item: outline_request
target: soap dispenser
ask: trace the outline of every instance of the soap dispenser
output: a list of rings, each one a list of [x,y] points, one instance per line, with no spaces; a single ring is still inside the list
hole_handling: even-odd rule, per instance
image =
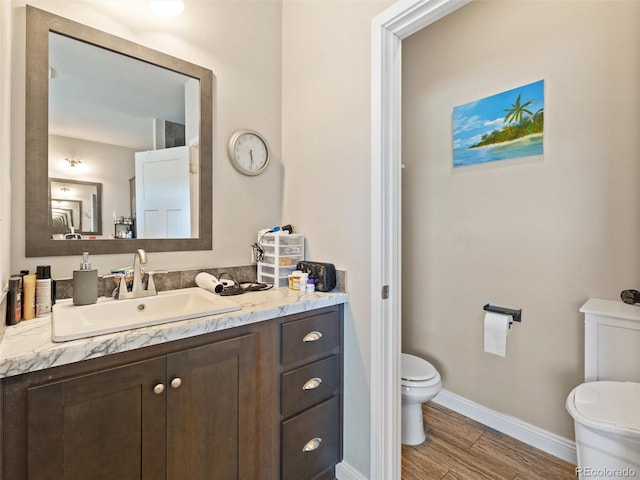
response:
[[[89,252],[83,252],[83,259],[79,270],[74,270],[73,275],[73,305],[89,305],[97,302],[98,292],[98,273],[96,269],[91,269],[91,265],[89,262]]]

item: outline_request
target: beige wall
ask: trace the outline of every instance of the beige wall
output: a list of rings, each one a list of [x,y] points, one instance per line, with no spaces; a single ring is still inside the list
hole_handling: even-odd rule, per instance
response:
[[[10,273],[11,218],[11,181],[10,177],[11,155],[11,90],[10,85],[11,77],[10,73],[11,67],[12,14],[11,4],[5,2],[0,2],[0,131],[0,292],[4,292]],[[0,293],[0,311],[5,313],[4,293]],[[5,317],[0,312],[0,320]],[[2,333],[2,328],[0,328],[0,336]]]
[[[307,236],[308,259],[330,262],[347,271],[350,300],[346,310],[345,407],[345,432],[344,445],[345,461],[365,475],[369,472],[370,291],[370,107],[371,19],[392,2],[388,1],[285,1],[283,7],[283,136],[284,200],[283,221],[293,224]]]
[[[640,286],[640,175],[638,129],[640,106],[640,1],[600,2],[476,1],[406,40],[403,45],[403,161],[406,166],[403,179],[403,349],[431,360],[441,372],[446,389],[492,409],[514,416],[564,437],[573,438],[572,423],[563,405],[569,391],[583,380],[583,316],[577,310],[588,297],[617,298],[621,290]],[[546,82],[544,156],[452,169],[452,107],[541,79]],[[523,322],[511,328],[506,359],[483,353],[482,306],[489,301],[523,309]]]
[[[172,19],[162,19],[150,13],[147,2],[90,0],[29,0],[29,4],[203,66],[214,72],[213,181],[213,212],[205,213],[213,216],[213,251],[166,253],[149,253],[150,269],[174,269],[247,264],[252,260],[250,246],[260,228],[280,223],[282,207],[281,126],[281,63],[282,5],[279,0],[214,1],[202,0],[189,1],[182,16]],[[25,258],[24,219],[24,127],[12,129],[12,210],[11,271],[16,272],[24,268],[33,269],[44,262],[51,264],[54,278],[69,278],[79,259],[71,257]],[[226,144],[233,131],[248,127],[262,132],[269,142],[273,157],[271,167],[259,177],[246,177],[237,173],[227,159]],[[24,56],[25,0],[12,0],[14,23],[12,85],[12,126],[24,126]],[[132,255],[95,255],[92,263],[102,274],[117,266],[131,263]]]

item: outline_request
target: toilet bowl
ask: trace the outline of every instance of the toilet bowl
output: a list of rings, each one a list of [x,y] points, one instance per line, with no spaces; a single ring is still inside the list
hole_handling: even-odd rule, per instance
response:
[[[640,382],[597,381],[582,384],[572,390],[567,399],[566,406],[568,412],[574,419],[579,478],[589,478],[606,479],[640,475]]]
[[[432,364],[421,358],[405,353],[401,353],[401,397],[402,409],[401,442],[406,445],[417,445],[423,443],[426,438],[424,427],[422,411],[422,404],[432,399],[442,388],[441,376]]]

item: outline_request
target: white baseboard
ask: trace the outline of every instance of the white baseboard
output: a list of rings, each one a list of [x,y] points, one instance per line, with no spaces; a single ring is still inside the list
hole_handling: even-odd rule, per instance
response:
[[[356,469],[346,462],[343,461],[336,465],[335,471],[337,480],[367,480],[369,479]]]
[[[442,390],[432,401],[505,434],[557,457],[575,464],[577,459],[575,443],[567,439],[515,418],[492,410],[446,390]]]

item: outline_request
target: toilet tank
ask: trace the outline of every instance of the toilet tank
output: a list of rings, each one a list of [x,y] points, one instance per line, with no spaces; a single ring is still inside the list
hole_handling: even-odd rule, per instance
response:
[[[585,316],[585,382],[604,380],[640,382],[640,306],[626,304],[621,301],[616,301],[591,298],[579,309]]]

